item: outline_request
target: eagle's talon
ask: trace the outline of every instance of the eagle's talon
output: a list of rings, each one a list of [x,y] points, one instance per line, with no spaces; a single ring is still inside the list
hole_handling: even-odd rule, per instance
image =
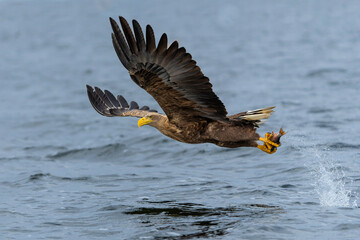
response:
[[[276,152],[277,150],[277,148],[275,147],[271,147],[269,148],[265,142],[264,145],[258,145],[257,147],[263,151],[269,154],[272,154]]]
[[[269,133],[271,132],[265,133],[265,134],[264,138],[260,137],[259,140],[260,141],[261,141],[265,144],[261,145],[256,146],[263,151],[269,154],[272,154],[276,152],[278,147],[280,146],[280,137],[286,134],[286,132],[281,129],[280,129],[279,133],[273,133],[275,132]]]
[[[280,142],[279,144],[272,141],[270,139],[273,135],[274,134],[266,133],[265,136],[265,138],[260,137],[259,140],[264,142],[265,143],[269,144],[275,147],[279,147],[280,146]]]
[[[263,141],[265,143],[267,140],[264,138],[260,137],[259,140],[259,141]]]
[[[275,147],[279,147],[281,145],[279,144],[278,144],[269,140],[266,141],[268,142],[265,142]]]

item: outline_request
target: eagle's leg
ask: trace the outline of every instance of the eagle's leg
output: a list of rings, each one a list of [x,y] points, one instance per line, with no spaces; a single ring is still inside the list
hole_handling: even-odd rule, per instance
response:
[[[280,145],[280,140],[281,136],[285,135],[287,133],[281,128],[278,134],[273,132],[271,133],[266,133],[264,138],[260,137],[259,140],[265,143],[262,145],[258,145],[257,147],[263,151],[269,154],[275,153],[277,151],[277,147],[281,146]]]

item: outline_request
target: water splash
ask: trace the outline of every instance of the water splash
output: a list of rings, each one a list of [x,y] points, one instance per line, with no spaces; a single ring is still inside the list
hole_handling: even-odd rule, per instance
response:
[[[310,141],[308,138],[309,134],[302,132],[300,129],[293,132],[298,132],[298,136],[286,136],[289,138],[289,142],[295,142],[298,144],[291,147],[299,150],[308,161],[305,162],[305,166],[310,170],[311,178],[313,182],[314,189],[319,199],[320,205],[324,207],[347,207],[356,208],[358,207],[357,202],[358,196],[357,192],[350,190],[349,189],[353,181],[345,175],[345,171],[341,165],[337,163],[338,160],[329,147],[323,145],[321,146],[313,144],[309,145],[310,142],[316,142],[316,140]]]
[[[310,169],[315,180],[314,185],[315,190],[319,197],[320,205],[326,207],[357,207],[357,194],[348,189],[348,184],[352,183],[345,175],[344,171],[340,164],[337,164],[335,160],[329,155],[329,148],[321,149],[314,147],[310,150],[314,158],[314,162],[310,165],[306,166]]]

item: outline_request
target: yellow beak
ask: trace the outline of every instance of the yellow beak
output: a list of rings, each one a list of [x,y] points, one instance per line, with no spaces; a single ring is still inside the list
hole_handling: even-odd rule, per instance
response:
[[[139,129],[141,126],[151,123],[149,122],[152,122],[152,120],[148,118],[144,117],[140,119],[139,118],[138,125]]]

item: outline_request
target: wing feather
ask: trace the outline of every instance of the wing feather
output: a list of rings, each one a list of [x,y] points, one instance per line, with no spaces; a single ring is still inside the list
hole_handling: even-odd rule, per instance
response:
[[[121,46],[119,44],[118,40],[117,40],[115,35],[113,33],[112,36],[112,41],[114,46],[116,46],[115,49],[116,52],[118,57],[121,62],[126,68],[130,68],[129,58],[128,60],[126,56],[126,55],[121,48]]]
[[[129,107],[130,110],[135,109],[139,109],[139,106],[136,102],[132,101],[130,103],[130,109]]]
[[[120,104],[112,93],[107,90],[104,91],[104,92],[106,96],[109,100],[111,102],[112,106],[117,108],[120,107],[121,107]]]
[[[147,106],[144,106],[139,109],[141,110],[149,110],[151,109]]]
[[[114,32],[113,37],[114,35],[113,40],[115,39],[124,55],[125,55],[126,59],[129,61],[131,54],[130,50],[119,27],[115,20],[114,21],[111,17],[110,20],[111,26]]]
[[[147,25],[146,28],[146,51],[151,54],[152,53],[156,50],[156,45],[155,36],[152,27],[149,25]]]
[[[156,50],[157,55],[162,55],[167,49],[167,45],[168,39],[167,41],[167,36],[164,32],[161,37],[159,41],[158,46]]]
[[[129,108],[129,104],[128,103],[124,97],[120,95],[118,95],[117,98],[118,102],[120,103],[121,107],[125,108]]]
[[[129,25],[126,20],[122,17],[119,17],[121,25],[125,35],[125,37],[127,41],[130,48],[130,51],[134,54],[138,53],[138,49],[137,46],[136,41]]]
[[[133,23],[133,27],[136,39],[138,50],[141,52],[145,51],[146,49],[144,36],[140,25],[139,24],[136,20],[133,20],[132,23]]]

